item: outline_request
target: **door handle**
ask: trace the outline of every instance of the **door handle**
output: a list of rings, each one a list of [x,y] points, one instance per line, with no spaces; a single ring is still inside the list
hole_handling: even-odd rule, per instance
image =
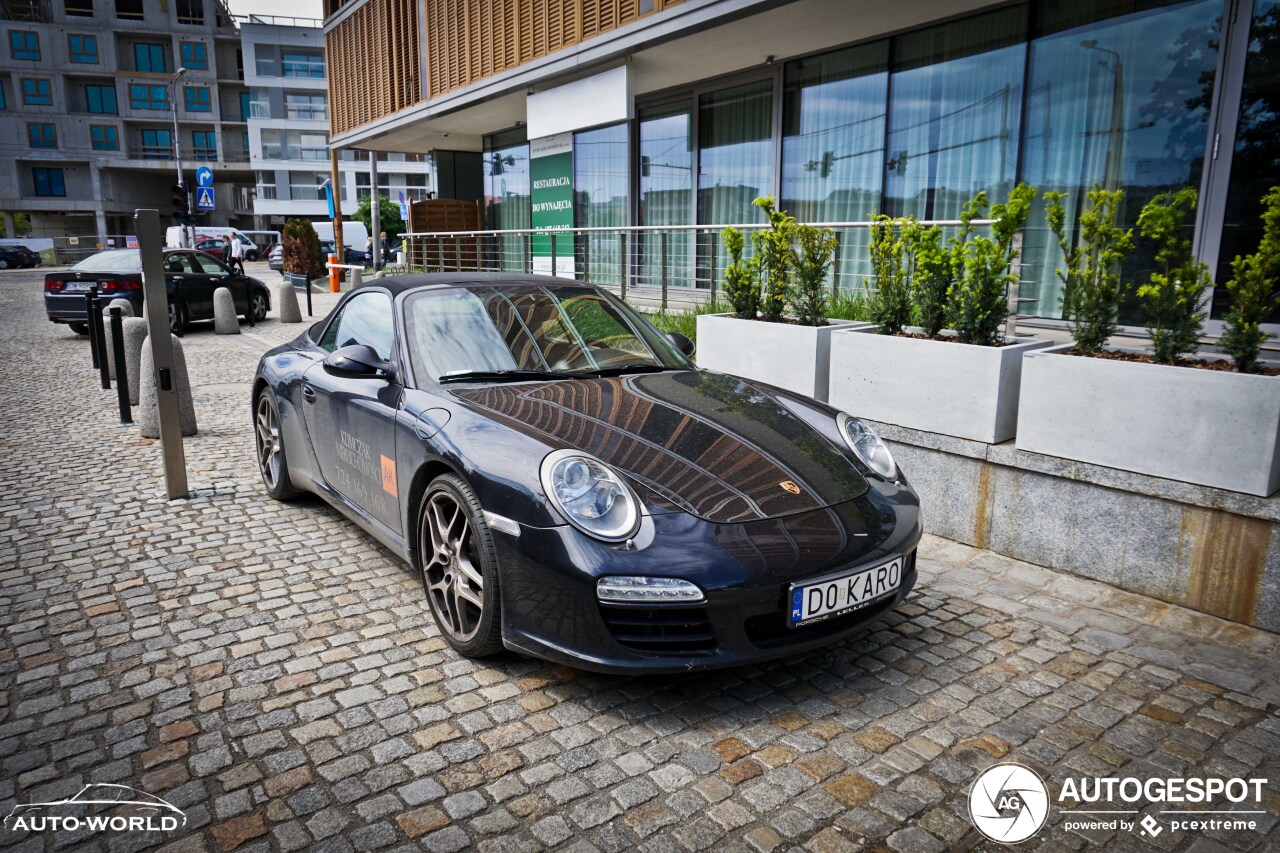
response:
[[[304,400],[308,403],[314,403],[316,400],[316,395],[314,389],[309,385],[304,384],[303,387],[302,392]]]

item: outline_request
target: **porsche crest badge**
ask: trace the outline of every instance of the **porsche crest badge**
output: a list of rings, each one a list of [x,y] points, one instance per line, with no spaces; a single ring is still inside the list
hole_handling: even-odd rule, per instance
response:
[[[779,483],[780,487],[786,491],[794,495],[799,495],[801,491],[800,487],[792,481],[788,480],[784,480]]]

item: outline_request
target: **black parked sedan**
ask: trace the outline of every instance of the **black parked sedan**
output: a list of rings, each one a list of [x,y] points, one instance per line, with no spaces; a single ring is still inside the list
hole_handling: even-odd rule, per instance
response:
[[[264,319],[270,307],[270,290],[259,280],[233,272],[215,258],[205,253],[188,249],[166,249],[164,256],[170,327],[177,334],[181,334],[191,321],[213,320],[213,294],[218,287],[226,287],[231,291],[238,315],[247,317],[251,304],[255,322]],[[125,298],[133,304],[135,315],[142,316],[143,296],[140,253],[137,249],[117,249],[98,252],[66,271],[49,273],[45,275],[44,298],[48,320],[68,325],[79,334],[87,334],[85,295],[95,284],[99,295],[106,299]]]
[[[650,672],[723,666],[794,653],[838,640],[904,599],[916,580],[915,551],[921,532],[918,501],[884,444],[866,424],[811,399],[693,366],[689,339],[661,334],[629,306],[596,287],[555,278],[498,274],[431,274],[380,279],[355,289],[301,338],[268,352],[259,363],[252,394],[258,465],[269,494],[285,500],[304,490],[318,494],[411,564],[421,574],[426,601],[445,639],[462,654],[480,657],[503,648],[598,671]]]
[[[31,268],[38,267],[42,261],[39,254],[22,245],[0,245],[0,270],[14,268]]]

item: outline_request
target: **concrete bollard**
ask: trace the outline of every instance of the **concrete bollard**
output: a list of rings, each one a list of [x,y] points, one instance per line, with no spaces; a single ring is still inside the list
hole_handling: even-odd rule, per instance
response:
[[[147,438],[159,438],[159,416],[153,358],[148,340],[143,344],[140,362],[140,400],[138,418],[141,435]],[[185,437],[197,434],[197,425],[191,389],[181,342],[177,336],[171,336],[174,360],[172,381],[178,397],[181,434]]]
[[[111,380],[116,381],[116,367],[114,361],[114,345],[110,321],[110,309],[114,307],[121,308],[122,318],[133,318],[133,305],[126,299],[116,298],[103,308],[104,328],[108,374]]]
[[[126,374],[128,382],[131,406],[139,405],[139,391],[140,362],[143,346],[148,334],[147,320],[133,317],[123,319],[122,334],[125,352]]]
[[[362,270],[358,268],[349,271],[350,273],[348,290],[356,289],[362,285]]]
[[[280,322],[290,324],[303,322],[297,295],[297,290],[287,278],[277,286],[277,303]]]
[[[235,306],[230,290],[225,287],[219,287],[214,292],[213,300],[215,333],[221,335],[241,333]]]

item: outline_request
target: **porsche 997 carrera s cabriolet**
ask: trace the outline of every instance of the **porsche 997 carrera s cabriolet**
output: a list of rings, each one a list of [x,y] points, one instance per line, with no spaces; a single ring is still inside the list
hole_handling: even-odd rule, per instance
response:
[[[689,339],[661,333],[630,306],[594,285],[541,276],[479,273],[414,275],[377,279],[346,294],[331,313],[296,340],[264,354],[254,379],[252,402],[258,466],[269,494],[282,501],[305,491],[319,495],[409,563],[421,576],[426,602],[445,641],[462,654],[479,658],[503,649],[605,672],[656,672],[726,666],[800,652],[844,638],[904,599],[916,581],[915,555],[921,532],[918,499],[879,436],[864,422],[801,395],[695,367]]]

